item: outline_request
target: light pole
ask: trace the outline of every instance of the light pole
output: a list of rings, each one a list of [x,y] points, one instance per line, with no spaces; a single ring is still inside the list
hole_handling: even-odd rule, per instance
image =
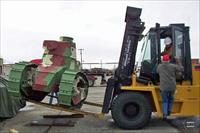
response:
[[[81,63],[81,70],[82,68],[82,61],[83,63],[82,56],[82,51],[85,49],[77,49],[80,51]]]

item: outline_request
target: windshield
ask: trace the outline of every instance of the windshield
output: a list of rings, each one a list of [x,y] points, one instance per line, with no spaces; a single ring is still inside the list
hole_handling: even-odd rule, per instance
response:
[[[149,34],[147,33],[139,43],[141,45],[138,45],[138,48],[136,56],[136,72],[138,75],[140,70],[142,59],[143,61],[144,52],[146,47]]]
[[[145,59],[143,58],[148,58],[148,52],[149,52],[151,51],[147,50],[147,53],[145,53],[147,45],[150,45],[147,43],[151,42],[149,40],[149,34],[150,33],[146,34],[142,41],[143,43],[141,48],[141,52],[140,50],[138,54],[139,54],[139,56],[138,65],[141,66],[141,62]]]
[[[149,31],[143,39],[143,43],[140,53],[140,57],[138,63],[137,74],[139,75],[141,71],[147,73],[151,73],[152,70],[155,64],[157,59],[157,55],[158,51],[156,37],[156,33],[151,31],[150,33]]]
[[[150,46],[151,41],[150,38],[147,38],[146,41],[146,45],[144,51],[143,60],[147,60],[150,61],[151,59],[151,44]],[[149,37],[149,36],[148,35],[148,37]]]

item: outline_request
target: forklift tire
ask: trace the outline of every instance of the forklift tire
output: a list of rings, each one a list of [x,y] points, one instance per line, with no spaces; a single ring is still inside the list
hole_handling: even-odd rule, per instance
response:
[[[135,92],[125,92],[118,95],[113,102],[111,110],[112,117],[114,120],[117,126],[118,126],[123,129],[138,129],[142,128],[147,125],[151,117],[151,106],[146,97],[142,94]]]

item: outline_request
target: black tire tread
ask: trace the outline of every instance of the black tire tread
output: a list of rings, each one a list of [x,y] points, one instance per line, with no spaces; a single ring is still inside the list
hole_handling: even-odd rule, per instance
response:
[[[139,129],[145,127],[148,123],[151,117],[151,105],[150,105],[148,100],[143,94],[135,92],[123,92],[117,96],[113,102],[112,106],[111,111],[112,116],[115,122],[120,128],[127,129]],[[143,108],[143,112],[142,117],[137,118],[135,121],[131,120],[128,120],[124,117],[123,116],[121,112],[120,114],[120,107],[121,107],[127,102],[131,100],[133,100],[139,104]]]

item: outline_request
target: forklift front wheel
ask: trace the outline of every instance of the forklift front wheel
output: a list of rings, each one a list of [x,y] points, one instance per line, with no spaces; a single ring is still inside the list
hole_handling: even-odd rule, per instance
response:
[[[113,119],[118,126],[124,129],[137,129],[142,128],[147,125],[151,117],[151,107],[149,103],[147,98],[142,94],[135,92],[125,92],[118,95],[113,102],[111,111]]]

